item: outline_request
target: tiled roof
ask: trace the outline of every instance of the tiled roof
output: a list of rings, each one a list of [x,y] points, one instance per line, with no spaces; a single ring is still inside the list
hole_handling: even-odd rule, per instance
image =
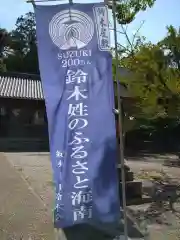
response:
[[[38,100],[44,100],[44,97],[42,89],[42,86],[39,75],[20,74],[10,73],[0,73],[0,97],[7,98],[25,99]]]
[[[21,99],[40,100],[44,100],[44,98],[40,76],[38,75],[23,74],[17,73],[0,73],[0,98],[12,98]],[[125,98],[130,96],[127,89],[124,85],[120,84],[121,85],[120,89],[120,93],[121,97]]]

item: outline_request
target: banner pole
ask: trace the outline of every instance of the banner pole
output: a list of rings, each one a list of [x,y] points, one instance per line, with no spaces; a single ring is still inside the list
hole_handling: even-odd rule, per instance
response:
[[[27,3],[33,3],[31,4],[35,5],[35,3],[42,3],[45,2],[43,3],[48,2],[60,2],[64,0],[26,0]]]
[[[26,2],[29,3],[29,2],[32,3],[33,7],[35,7],[35,1],[34,0],[28,1]]]
[[[115,52],[115,60],[116,67],[115,65],[116,71],[115,80],[117,84],[117,88],[118,104],[118,123],[119,127],[120,143],[119,147],[120,157],[121,172],[122,192],[123,208],[124,226],[124,234],[125,240],[128,240],[128,235],[127,218],[126,199],[126,191],[125,176],[124,152],[123,139],[122,120],[122,109],[121,102],[120,87],[120,83],[118,77],[119,66],[118,65],[118,56],[117,37],[117,33],[116,14],[116,0],[113,0],[112,3],[113,22],[114,28],[114,34]]]

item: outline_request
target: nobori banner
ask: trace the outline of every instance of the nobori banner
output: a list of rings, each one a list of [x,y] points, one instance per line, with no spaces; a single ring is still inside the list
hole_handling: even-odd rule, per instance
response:
[[[56,190],[55,206],[54,217],[55,227],[60,228],[70,226],[74,224],[85,223],[93,224],[118,222],[119,216],[119,199],[117,171],[116,167],[117,159],[117,152],[115,122],[113,110],[114,96],[113,92],[112,71],[112,57],[109,51],[109,40],[108,17],[107,8],[102,4],[64,4],[62,5],[46,6],[36,5],[35,10],[37,29],[38,51],[40,70],[47,111],[49,134],[50,150]]]

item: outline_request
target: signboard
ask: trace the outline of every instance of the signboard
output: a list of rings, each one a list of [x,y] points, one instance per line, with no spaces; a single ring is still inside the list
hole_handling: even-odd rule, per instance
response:
[[[117,152],[115,122],[113,110],[114,106],[114,100],[112,76],[112,57],[109,51],[109,43],[108,14],[106,6],[102,4],[62,4],[64,5],[44,6],[40,5],[35,6],[35,11],[37,26],[38,54],[42,82],[45,98],[48,121],[50,149],[56,191],[54,221],[56,229],[82,223],[87,223],[95,225],[101,223],[111,223],[119,221],[119,196],[117,172],[116,166],[117,160]]]

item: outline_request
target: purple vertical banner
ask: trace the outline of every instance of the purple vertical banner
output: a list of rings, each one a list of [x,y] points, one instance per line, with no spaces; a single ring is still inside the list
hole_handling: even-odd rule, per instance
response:
[[[109,47],[108,10],[104,4],[65,4],[61,5],[47,6],[35,5],[35,11],[37,26],[38,53],[41,76],[45,98],[48,121],[50,149],[56,192],[54,218],[54,223],[56,228],[61,228],[71,226],[75,224],[85,223],[95,225],[101,223],[118,223],[120,209],[117,171],[116,167],[117,163],[117,152],[115,122],[113,110],[114,104],[112,73],[112,58]]]

